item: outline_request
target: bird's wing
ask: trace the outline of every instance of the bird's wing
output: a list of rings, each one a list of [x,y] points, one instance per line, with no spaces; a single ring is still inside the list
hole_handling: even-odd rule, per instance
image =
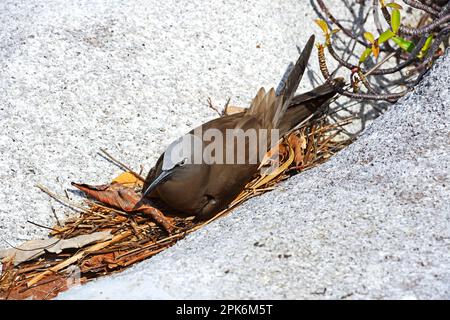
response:
[[[307,65],[314,42],[314,36],[311,36],[292,70],[287,78],[284,86],[281,90],[279,95],[276,95],[273,88],[266,93],[263,88],[260,89],[251,104],[249,109],[246,112],[247,115],[258,117],[262,120],[263,127],[268,128],[277,128],[281,119],[287,108],[294,94],[297,89]]]

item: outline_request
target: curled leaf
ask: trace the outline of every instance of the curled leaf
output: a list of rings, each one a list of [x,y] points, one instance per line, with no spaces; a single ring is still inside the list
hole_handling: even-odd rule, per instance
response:
[[[125,186],[119,183],[113,183],[106,185],[93,186],[85,184],[72,183],[72,185],[79,189],[89,196],[105,204],[115,208],[120,209],[128,213],[137,213],[139,212],[150,216],[162,227],[170,234],[173,231],[174,227],[170,221],[157,209],[147,203],[145,199],[141,199],[141,195],[136,192],[133,188]]]
[[[293,162],[294,162],[296,166],[299,166],[302,162],[304,158],[304,150],[306,149],[307,143],[305,136],[299,136],[295,134],[293,134],[288,137],[288,143],[294,152],[294,158]]]
[[[400,26],[401,18],[401,16],[400,12],[398,9],[394,9],[391,14],[391,26],[392,30],[396,35]]]
[[[401,10],[402,8],[402,6],[394,2],[390,2],[392,3],[389,3],[384,6],[389,7],[390,7],[394,9]]]
[[[322,30],[325,35],[328,35],[329,33],[329,29],[327,24],[324,20],[320,19],[316,19],[315,22]]]
[[[293,150],[290,146],[286,146],[288,147],[288,157],[284,163],[282,165],[274,167],[269,167],[268,169],[262,168],[263,169],[261,178],[251,187],[254,189],[256,189],[262,186],[273,179],[275,177],[276,177],[286,170],[291,164],[294,160],[295,156],[295,154]],[[266,158],[266,155],[263,160],[264,162]],[[274,148],[278,148],[278,145],[277,147]],[[278,149],[281,150],[281,148]],[[263,161],[262,164],[264,163]]]
[[[363,35],[366,40],[373,44],[375,40],[375,39],[372,33],[370,32],[365,32]]]

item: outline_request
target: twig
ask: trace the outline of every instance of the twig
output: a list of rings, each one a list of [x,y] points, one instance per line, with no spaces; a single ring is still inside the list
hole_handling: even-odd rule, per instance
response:
[[[395,51],[385,57],[373,67],[368,71],[364,73],[365,78],[366,77],[374,73],[379,74],[379,70],[377,73],[377,70],[386,62],[391,58],[397,54],[399,52]]]
[[[48,226],[41,225],[35,222],[28,220],[27,219],[27,223],[29,223],[38,227],[50,230],[56,232],[60,232],[60,231],[51,227],[46,227]]]
[[[78,209],[75,211],[80,211],[86,213],[92,213],[90,210],[84,207],[72,202],[65,199],[52,192],[45,187],[39,184],[38,184],[35,186],[51,197],[55,199],[65,205],[72,208],[73,210]]]
[[[208,107],[213,110],[220,116],[222,116],[222,112],[221,112],[214,106],[210,97],[207,98]]]
[[[449,21],[450,21],[450,14],[447,14],[435,20],[429,24],[420,28],[412,28],[401,25],[400,25],[399,29],[399,33],[402,34],[414,36],[418,36],[429,33],[440,27],[443,24]],[[386,6],[381,8],[384,17],[386,21],[390,26],[391,23],[391,19],[390,14]]]
[[[418,43],[412,51],[408,59],[400,63],[396,66],[391,68],[384,69],[380,69],[374,74],[379,75],[384,75],[394,73],[400,71],[406,67],[420,60],[417,57],[417,56],[424,45],[429,35],[425,35],[420,39]],[[372,70],[379,66],[378,65],[376,66],[366,73],[366,77],[367,76],[373,73]]]
[[[231,100],[231,97],[229,97],[224,105],[223,110],[221,114],[221,116],[223,116],[229,105]]]
[[[438,4],[433,2],[436,0],[419,0],[420,2],[429,6],[435,10],[438,10],[436,11],[442,10],[442,7]]]
[[[100,147],[100,151],[108,158],[113,162],[117,164],[128,171],[141,181],[145,181],[145,178],[143,177],[139,174],[134,171],[129,167],[116,159],[109,154],[105,149],[101,148]]]
[[[54,216],[56,220],[58,226],[61,227],[62,227],[62,225],[56,213],[56,211],[54,207],[52,205],[51,209]]]
[[[450,0],[445,6],[440,9],[436,9],[441,12],[438,15],[439,18],[443,16],[448,12],[450,11]]]
[[[434,16],[438,16],[439,14],[439,12],[431,7],[427,5],[414,0],[403,0],[406,4],[414,8],[419,9],[428,13]]]
[[[332,57],[340,64],[350,70],[359,69],[368,76],[372,74],[375,75],[385,75],[397,72],[401,70],[405,67],[417,61],[418,60],[415,56],[418,52],[423,46],[426,40],[426,36],[421,46],[418,44],[419,49],[414,56],[411,53],[411,57],[407,60],[399,64],[395,67],[390,68],[386,69],[379,69],[384,63],[394,56],[399,53],[399,49],[389,54],[368,71],[366,72],[359,66],[354,65],[349,63],[338,56],[334,50],[331,44],[327,46],[327,48]]]
[[[319,53],[319,64],[322,74],[328,83],[330,83],[333,87],[339,94],[360,100],[391,100],[398,99],[406,94],[409,90],[397,93],[375,94],[365,94],[349,92],[338,85],[336,83],[331,77],[329,73],[324,54],[324,49],[323,45],[319,45],[318,49]]]

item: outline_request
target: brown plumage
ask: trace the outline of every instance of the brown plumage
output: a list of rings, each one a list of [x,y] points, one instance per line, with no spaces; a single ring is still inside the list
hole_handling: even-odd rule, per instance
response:
[[[155,166],[149,173],[145,181],[143,197],[157,197],[173,208],[184,214],[195,215],[197,219],[207,219],[226,207],[242,190],[256,172],[259,166],[260,154],[264,154],[268,149],[260,150],[245,139],[245,164],[228,164],[210,163],[206,158],[199,164],[193,164],[193,159],[189,162],[167,159],[172,150],[172,144],[160,157]],[[281,134],[285,133],[299,123],[316,112],[335,95],[335,91],[330,86],[326,84],[310,92],[293,97],[306,67],[314,41],[313,35],[305,47],[279,95],[275,95],[275,90],[271,89],[267,92],[261,87],[248,109],[244,112],[226,116],[212,120],[191,131],[188,135],[195,137],[199,136],[197,129],[201,128],[203,133],[210,129],[216,129],[224,133],[229,129],[254,130],[258,132],[262,129],[280,129]],[[239,156],[236,144],[232,141],[226,140],[223,150],[233,150],[235,158]],[[211,142],[202,140],[201,151],[205,150]]]

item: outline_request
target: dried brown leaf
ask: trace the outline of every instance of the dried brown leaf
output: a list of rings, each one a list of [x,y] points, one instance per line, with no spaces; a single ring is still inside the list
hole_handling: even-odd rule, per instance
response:
[[[227,105],[224,112],[226,115],[230,115],[243,112],[247,109],[245,108],[244,108],[236,106],[231,105]]]
[[[299,136],[295,134],[291,134],[288,138],[288,142],[291,148],[293,149],[294,153],[294,162],[296,166],[300,165],[303,161],[304,157],[304,151],[306,148],[306,138],[302,135],[300,138]]]
[[[76,249],[81,248],[89,244],[96,242],[108,240],[112,237],[109,232],[106,232],[97,232],[85,235],[82,235],[68,239],[60,239],[56,238],[32,240],[26,242],[16,248],[12,248],[0,251],[0,257],[3,261],[11,259],[16,266],[23,262],[35,259],[44,254],[46,251],[52,253],[59,253],[64,250],[69,249]]]
[[[131,214],[134,213],[142,213],[150,216],[170,234],[173,230],[174,226],[170,220],[162,214],[162,212],[147,203],[145,199],[141,199],[141,195],[132,188],[122,185],[123,184],[113,182],[112,184],[106,185],[92,186],[92,185],[72,183],[72,185],[76,187],[91,197],[107,205],[124,211]]]
[[[142,187],[143,185],[143,181],[136,177],[136,175],[130,172],[124,172],[112,180],[113,183],[119,183],[125,186],[129,186],[131,187],[138,186]]]

